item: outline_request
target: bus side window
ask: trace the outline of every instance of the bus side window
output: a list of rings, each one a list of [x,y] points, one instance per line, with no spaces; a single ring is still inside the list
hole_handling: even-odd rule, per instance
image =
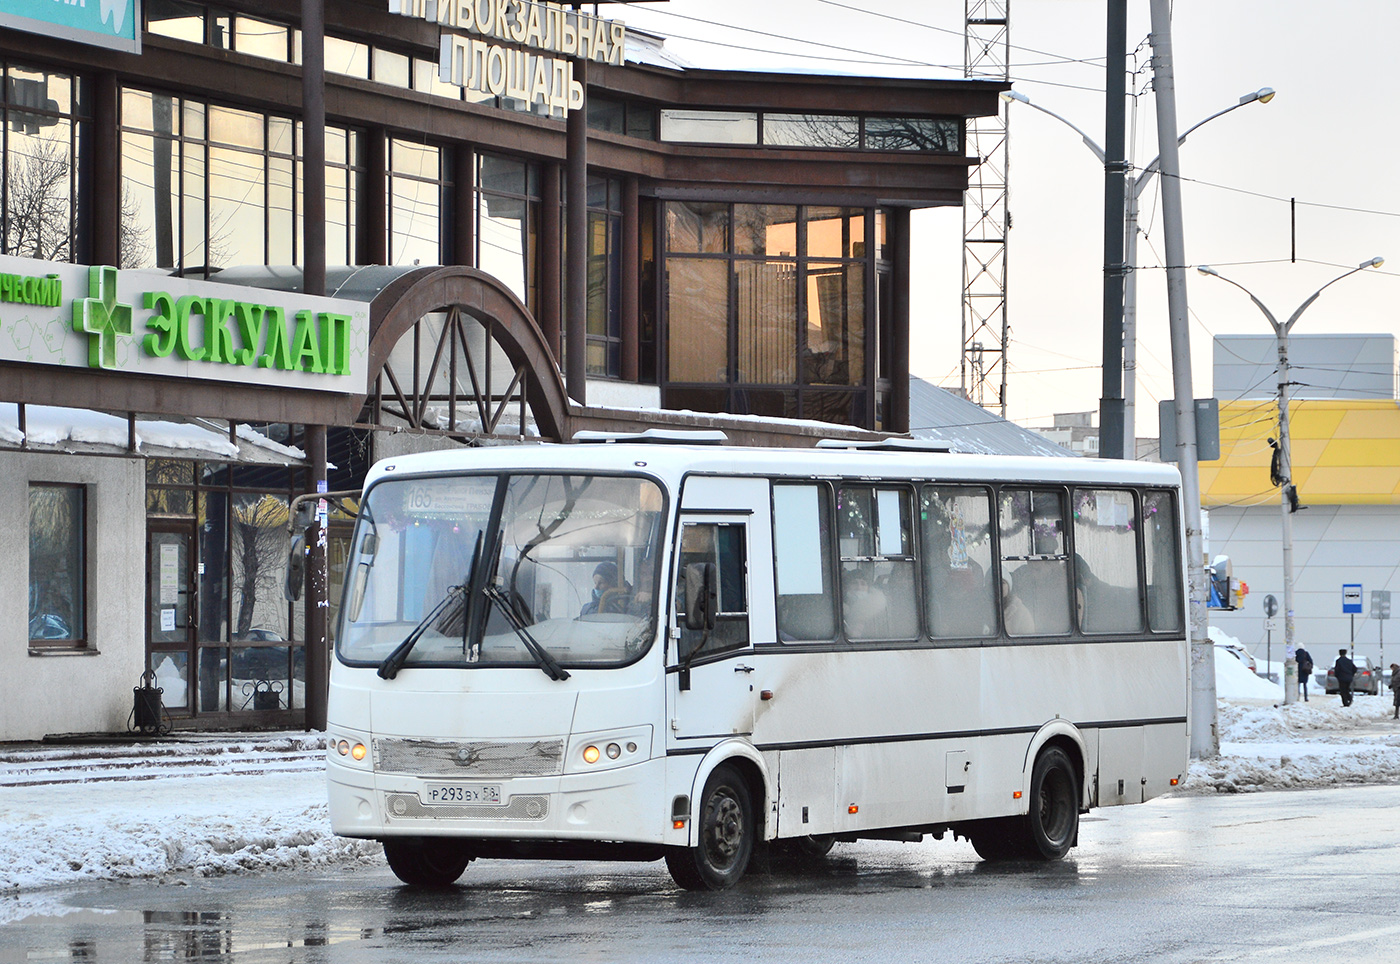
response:
[[[682,529],[680,556],[676,568],[678,583],[675,594],[677,623],[681,633],[680,653],[685,654],[698,650],[698,655],[748,646],[747,570],[744,525],[739,523],[684,523]],[[685,568],[692,563],[711,563],[715,565],[717,577],[717,615],[714,628],[709,631],[685,629]]]
[[[991,580],[992,566],[991,511],[988,491],[979,487],[934,486],[924,486],[921,499],[926,614],[931,634],[936,638],[988,637],[997,631],[996,598]]]
[[[847,638],[854,640],[913,639],[919,635],[913,530],[910,494],[905,488],[845,484],[838,492],[837,515],[841,562],[842,622]]]
[[[1070,633],[1068,561],[1065,551],[1064,515],[1061,494],[1054,490],[1003,488],[1000,493],[999,522],[1002,563],[1002,590],[1004,624],[1009,635],[1060,635]]]
[[[1143,629],[1136,534],[1139,528],[1133,494],[1127,490],[1079,489],[1074,492],[1075,577],[1077,614],[1080,630],[1086,633],[1139,632]]]
[[[777,592],[776,616],[779,640],[829,640],[836,635],[834,594],[832,590],[831,535],[830,511],[827,486],[814,484],[792,485],[774,485],[772,494]]]
[[[1179,532],[1174,498],[1171,492],[1149,492],[1144,494],[1143,505],[1148,619],[1150,628],[1158,632],[1180,632],[1184,623],[1180,573]]]

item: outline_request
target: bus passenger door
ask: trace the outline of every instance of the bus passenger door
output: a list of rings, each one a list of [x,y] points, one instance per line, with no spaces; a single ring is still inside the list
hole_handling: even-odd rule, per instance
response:
[[[680,738],[721,737],[752,734],[754,718],[755,672],[749,614],[749,517],[716,513],[682,514],[678,557],[674,570],[676,578],[675,602],[669,623],[668,657],[673,735]],[[715,597],[714,628],[692,630],[686,626],[686,583],[688,566],[693,574],[709,563]]]

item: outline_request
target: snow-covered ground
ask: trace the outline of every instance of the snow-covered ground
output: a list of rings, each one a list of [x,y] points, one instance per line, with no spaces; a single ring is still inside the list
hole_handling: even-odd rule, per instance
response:
[[[191,877],[383,860],[379,845],[330,835],[325,801],[323,736],[315,733],[184,737],[150,744],[73,747],[0,747],[0,923],[31,913],[44,888],[101,879],[154,878],[174,884]],[[1310,702],[1282,706],[1282,688],[1250,673],[1234,656],[1216,646],[1221,757],[1192,763],[1182,794],[1241,792],[1369,783],[1400,783],[1400,722],[1393,721],[1390,696],[1358,696],[1352,707],[1342,708],[1337,697],[1315,695]]]

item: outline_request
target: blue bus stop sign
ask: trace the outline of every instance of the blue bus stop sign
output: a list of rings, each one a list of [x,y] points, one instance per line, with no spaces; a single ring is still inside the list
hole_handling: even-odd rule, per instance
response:
[[[1342,610],[1343,614],[1354,613],[1359,615],[1362,611],[1362,584],[1343,584],[1343,603]]]

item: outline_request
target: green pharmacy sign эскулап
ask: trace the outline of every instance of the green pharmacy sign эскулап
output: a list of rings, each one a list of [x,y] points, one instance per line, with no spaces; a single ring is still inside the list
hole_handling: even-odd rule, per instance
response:
[[[141,53],[141,0],[0,0],[0,26],[131,53]]]
[[[140,374],[209,379],[259,385],[352,393],[364,389],[368,335],[367,303],[177,278],[156,272],[62,264],[0,256],[0,360],[46,364]]]

